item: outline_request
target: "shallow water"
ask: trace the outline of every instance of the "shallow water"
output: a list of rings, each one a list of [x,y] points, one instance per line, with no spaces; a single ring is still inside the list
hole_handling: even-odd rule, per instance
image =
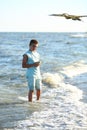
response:
[[[87,128],[87,77],[87,37],[85,33],[0,33],[0,55],[1,59],[0,66],[1,67],[0,74],[0,129],[3,130],[41,130],[86,130]],[[26,69],[21,68],[22,56],[28,48],[28,43],[32,38],[36,38],[39,42],[38,50],[41,56],[41,60],[42,88],[41,100],[37,102],[35,93],[34,92],[33,102],[28,104],[27,99],[27,95],[28,91],[26,79],[25,75]]]

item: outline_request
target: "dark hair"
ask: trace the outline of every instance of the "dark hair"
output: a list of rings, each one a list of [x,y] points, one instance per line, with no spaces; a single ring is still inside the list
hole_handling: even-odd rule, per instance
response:
[[[38,44],[38,41],[34,39],[32,39],[29,44],[30,45],[34,44]]]

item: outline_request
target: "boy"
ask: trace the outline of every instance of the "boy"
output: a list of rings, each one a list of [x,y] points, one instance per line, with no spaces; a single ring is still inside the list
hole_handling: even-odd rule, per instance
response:
[[[40,66],[40,57],[39,52],[38,54],[36,50],[38,46],[38,41],[34,39],[32,39],[29,44],[29,50],[23,55],[22,66],[23,68],[27,68],[27,72],[26,77],[27,77],[29,90],[28,95],[28,101],[31,102],[32,102],[32,97],[34,89],[35,88],[36,88],[36,92],[37,100],[39,100],[40,96],[40,91],[41,81]]]

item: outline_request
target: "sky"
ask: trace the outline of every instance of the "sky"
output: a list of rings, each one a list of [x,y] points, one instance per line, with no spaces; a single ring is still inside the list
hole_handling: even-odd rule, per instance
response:
[[[82,21],[74,21],[70,19],[68,20],[63,17],[58,17],[48,16],[51,14],[56,14],[67,13],[77,15],[87,15],[87,0],[0,0],[0,32],[87,32],[87,17],[83,18],[82,17]]]

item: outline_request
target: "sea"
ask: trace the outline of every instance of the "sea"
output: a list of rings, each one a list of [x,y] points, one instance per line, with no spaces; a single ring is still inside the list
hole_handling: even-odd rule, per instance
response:
[[[0,130],[87,130],[87,33],[85,32],[0,32],[0,89]],[[41,67],[40,65],[42,79],[41,92],[41,96],[39,101],[36,101],[36,93],[34,90],[33,98],[33,102],[28,102],[27,93],[28,95],[28,87],[26,77],[26,69],[22,67],[22,63],[23,55],[29,48],[29,43],[31,39],[36,39],[39,43],[37,50],[39,52],[41,59]]]

